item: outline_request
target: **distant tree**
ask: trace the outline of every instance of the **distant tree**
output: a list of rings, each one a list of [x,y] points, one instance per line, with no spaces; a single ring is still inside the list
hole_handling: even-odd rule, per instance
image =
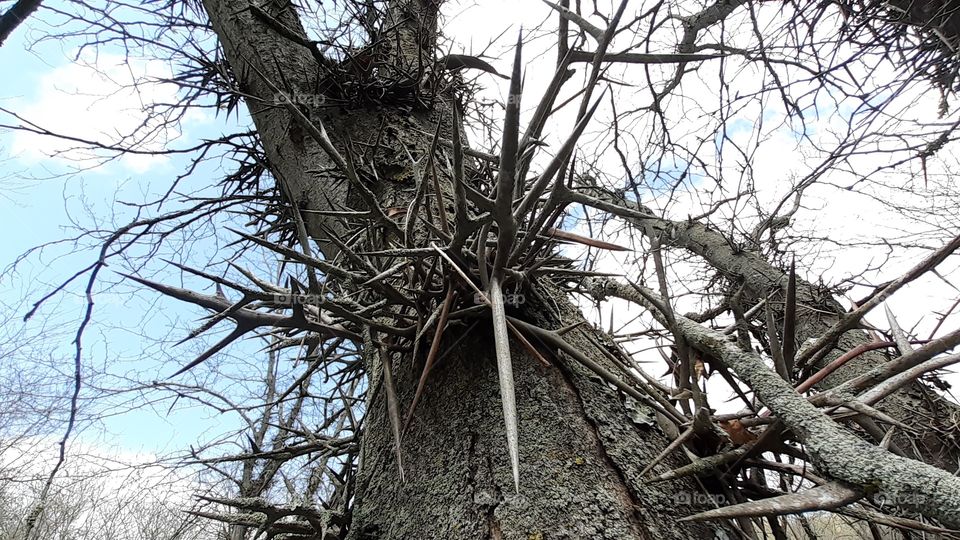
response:
[[[13,540],[24,538],[30,533],[34,538],[80,540],[106,538],[121,540],[197,540],[213,538],[223,526],[184,512],[184,506],[192,506],[190,491],[198,485],[159,467],[136,470],[117,470],[118,463],[115,457],[102,455],[77,455],[61,472],[61,485],[47,494],[42,513],[36,514],[36,502],[45,484],[45,476],[41,466],[47,463],[46,455],[37,455],[35,442],[32,447],[24,445],[18,451],[36,460],[14,467],[5,464],[0,470],[0,538]],[[4,456],[9,461],[9,450]]]

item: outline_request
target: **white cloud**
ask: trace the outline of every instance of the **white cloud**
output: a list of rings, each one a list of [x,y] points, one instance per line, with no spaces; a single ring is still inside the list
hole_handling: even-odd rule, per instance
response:
[[[172,103],[176,101],[177,88],[174,84],[156,82],[160,78],[170,78],[170,67],[162,61],[123,57],[119,55],[101,53],[96,56],[84,55],[76,62],[57,67],[41,77],[35,89],[30,95],[5,101],[14,101],[8,108],[15,110],[22,118],[42,128],[65,136],[108,144],[117,143],[122,137],[132,135],[139,150],[158,151],[170,147],[172,142],[181,136],[181,125],[162,126],[158,118],[144,123],[145,107],[155,103]],[[30,164],[54,159],[66,165],[83,167],[95,164],[106,154],[102,151],[92,152],[79,143],[17,130],[12,136],[11,153]],[[126,154],[120,161],[127,168],[136,173],[142,173],[166,161],[164,156]],[[187,120],[201,119],[200,113],[193,113]]]

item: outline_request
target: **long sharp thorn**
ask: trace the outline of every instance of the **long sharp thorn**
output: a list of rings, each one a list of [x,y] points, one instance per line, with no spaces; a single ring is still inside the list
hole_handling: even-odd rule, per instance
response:
[[[515,191],[517,160],[519,141],[520,104],[522,91],[521,86],[522,38],[521,32],[516,47],[514,65],[506,108],[499,172],[494,213],[498,229],[497,253],[494,264],[494,273],[500,273],[506,263],[515,239],[516,225],[513,213],[513,202]]]
[[[643,477],[667,456],[675,450],[694,434],[693,427],[687,429],[676,438],[659,454],[642,470],[639,476]]]
[[[611,243],[582,236],[569,232],[549,227],[544,231],[546,235],[559,239],[601,249],[612,251],[633,251],[629,248]]]
[[[702,521],[716,519],[721,519],[770,516],[836,509],[850,504],[864,498],[864,493],[841,482],[834,481],[797,493],[791,493],[771,498],[743,503],[707,511],[683,518],[678,521]]]
[[[514,325],[508,321],[508,327],[510,331],[526,350],[532,356],[544,367],[551,367],[550,363]]]
[[[369,279],[361,284],[361,287],[366,287],[376,282],[380,281],[397,273],[400,271],[405,269],[411,265],[412,261],[408,259],[401,260],[401,262]]]
[[[240,337],[248,331],[248,328],[238,326],[236,329],[194,360],[167,378],[170,379],[176,377],[195,367],[209,358],[224,348],[232,342]]]
[[[888,321],[892,335],[901,355],[907,354],[913,351],[913,347],[910,342],[907,336],[898,322],[889,305],[885,303],[884,306],[886,317]]]
[[[457,223],[459,227],[466,226],[466,207],[467,201],[466,197],[464,173],[464,154],[463,145],[459,128],[460,124],[460,114],[458,106],[453,106],[453,123],[454,127],[452,131],[453,161],[453,167],[454,183],[453,190],[457,215]]]
[[[454,289],[451,283],[448,289],[441,311],[432,343],[412,402],[409,408],[406,416],[401,434],[405,433],[409,427],[416,407],[424,391],[427,379],[435,361],[443,334],[446,327],[447,320],[453,300]]]
[[[137,282],[170,297],[215,311],[219,312],[230,307],[230,302],[211,295],[206,295],[189,290],[163,284],[142,278],[129,274],[119,273],[119,275]]]
[[[522,77],[521,73],[522,57],[522,32],[516,46],[514,64],[506,108],[500,163],[500,175],[497,194],[497,202],[498,210],[502,210],[502,205],[506,204],[508,209],[514,195],[514,183],[516,179],[517,152],[519,145],[520,106],[522,91]]]
[[[183,265],[171,260],[165,259],[160,259],[166,263],[172,265],[183,271],[209,280],[215,283],[218,291],[217,296],[224,298],[221,286],[225,286],[245,294],[250,293],[256,293],[256,291],[242,285],[229,280],[225,278]]]
[[[254,300],[246,295],[239,301],[212,316],[199,327],[192,331],[185,337],[173,345],[180,345],[188,341],[197,337],[213,327],[220,322],[230,317],[235,313]],[[219,298],[226,300],[224,296],[218,295]]]
[[[791,375],[784,360],[783,353],[775,327],[775,323],[772,311],[768,302],[765,309],[766,323],[766,329],[771,353],[776,371],[785,381],[791,381]]]
[[[536,202],[545,191],[550,182],[564,164],[567,158],[572,152],[577,142],[599,106],[604,96],[602,94],[594,104],[578,122],[570,135],[553,158],[540,175],[517,209],[514,214],[517,221],[521,221],[534,206]]]
[[[518,424],[513,374],[506,315],[503,297],[499,277],[495,275],[491,278],[489,295],[491,303],[495,346],[496,351],[501,398],[507,436],[507,440],[515,488],[519,493],[519,461],[518,438]]]
[[[541,136],[543,128],[549,117],[564,83],[573,75],[573,71],[569,69],[570,55],[568,50],[563,56],[547,89],[539,102],[521,141],[520,147],[524,149],[523,155],[518,164],[518,171],[517,198],[523,197],[523,182],[532,160],[533,155],[537,145],[533,142]]]
[[[381,355],[384,372],[384,378],[387,407],[389,417],[393,433],[397,463],[401,482],[404,482],[404,472],[402,464],[401,449],[401,428],[399,416],[399,407],[392,367],[392,362],[388,352],[383,351]]]
[[[856,412],[899,428],[905,431],[910,432],[915,431],[915,429],[866,404],[856,400],[836,400],[835,403]]]
[[[786,370],[789,374],[793,374],[796,352],[796,317],[797,313],[796,294],[796,284],[795,255],[791,263],[787,286],[785,304],[784,319],[782,337],[783,358]]]
[[[467,275],[464,270],[460,268],[452,258],[435,244],[431,243],[431,247],[441,256],[462,279],[464,283],[471,287],[481,300],[485,302],[489,302],[486,296]]]
[[[218,276],[196,269],[190,267],[165,258],[161,258],[161,261],[176,267],[181,270],[214,282],[218,284],[224,284],[233,288],[233,284],[227,280]]]
[[[355,276],[344,269],[323,260],[308,256],[300,252],[238,230],[227,227],[226,229],[244,239],[271,250],[304,264],[313,266],[340,279],[355,280]]]
[[[697,459],[691,463],[666,472],[646,481],[648,483],[656,483],[678,479],[696,475],[701,476],[713,473],[717,471],[744,456],[749,450],[751,446],[742,446],[724,453],[712,455],[701,459]]]
[[[186,336],[174,344],[174,346],[178,346],[199,336],[223,320],[227,317],[226,312],[221,312],[216,314],[197,328],[193,330]]]

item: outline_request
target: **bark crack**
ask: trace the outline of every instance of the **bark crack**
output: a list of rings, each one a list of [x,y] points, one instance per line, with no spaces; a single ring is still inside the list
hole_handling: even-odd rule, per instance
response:
[[[496,510],[502,500],[499,490],[495,484],[492,472],[493,465],[488,454],[482,457],[487,467],[488,475],[491,480],[491,487],[493,495],[489,503],[477,498],[483,494],[477,494],[479,467],[477,463],[478,456],[476,449],[478,435],[471,431],[468,435],[468,443],[467,454],[468,472],[467,485],[474,503],[481,507],[482,516],[487,528],[486,538],[490,540],[502,540],[502,532],[499,521],[495,515]]]
[[[625,507],[629,507],[632,511],[630,517],[630,524],[634,531],[636,538],[646,538],[646,535],[642,534],[643,528],[637,517],[637,509],[641,506],[636,498],[629,479],[625,471],[616,460],[609,454],[597,420],[589,412],[583,401],[583,397],[573,378],[570,368],[566,363],[570,359],[561,352],[559,356],[563,357],[564,361],[557,362],[560,379],[572,395],[579,412],[590,427],[597,449],[597,453],[602,457],[607,468],[615,474],[618,482]]]

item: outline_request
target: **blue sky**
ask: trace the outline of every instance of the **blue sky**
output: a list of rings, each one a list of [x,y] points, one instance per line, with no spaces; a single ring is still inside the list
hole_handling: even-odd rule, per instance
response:
[[[77,234],[71,223],[108,229],[129,221],[132,209],[115,204],[115,200],[141,202],[166,189],[187,164],[185,157],[144,160],[119,160],[82,172],[68,159],[45,156],[60,143],[0,128],[0,226],[9,233],[0,244],[0,268],[5,268],[30,248]],[[119,375],[134,374],[146,381],[166,378],[198,353],[202,344],[170,345],[198,324],[202,311],[119,282],[120,263],[105,270],[95,300],[94,321],[85,333],[83,362],[89,367]],[[42,23],[43,10],[39,20],[28,21],[0,49],[0,61],[9,75],[0,91],[0,106],[39,124],[72,135],[86,134],[95,127],[107,133],[123,120],[110,114],[119,96],[97,99],[94,93],[104,88],[72,60],[76,43],[47,41],[26,49],[35,34],[31,28]],[[182,399],[169,415],[170,400],[144,405],[142,394],[121,395],[112,403],[87,403],[87,411],[106,409],[108,413],[133,406],[139,410],[107,417],[102,424],[81,426],[80,441],[149,452],[182,448],[233,422],[229,418],[200,410]],[[70,244],[54,246],[34,254],[0,277],[0,300],[15,328],[3,328],[8,333],[16,332],[29,306],[74,272],[96,260],[95,246],[88,239],[78,247]],[[45,327],[57,330],[57,337],[43,347],[63,378],[52,383],[63,391],[68,385],[72,362],[72,335],[82,318],[85,277],[51,300],[24,329],[30,331]],[[216,229],[215,235],[187,244],[182,252],[176,239],[158,255],[203,265],[212,260],[225,235]],[[183,134],[169,146],[186,146],[195,141],[233,131],[225,119],[196,115],[183,124]],[[186,190],[213,186],[223,176],[216,162],[202,166],[194,177],[182,186]],[[172,285],[181,285],[179,272],[154,259],[141,274]],[[120,52],[103,47],[98,63],[123,75]],[[256,350],[263,344],[251,342],[230,348],[226,355],[245,358],[266,358]],[[0,367],[15,370],[42,363],[39,358],[13,355],[18,364]],[[210,291],[209,284],[188,278],[184,285]],[[15,125],[20,121],[0,111],[0,124]],[[130,71],[156,69],[131,62]],[[189,373],[176,381],[190,382]]]

